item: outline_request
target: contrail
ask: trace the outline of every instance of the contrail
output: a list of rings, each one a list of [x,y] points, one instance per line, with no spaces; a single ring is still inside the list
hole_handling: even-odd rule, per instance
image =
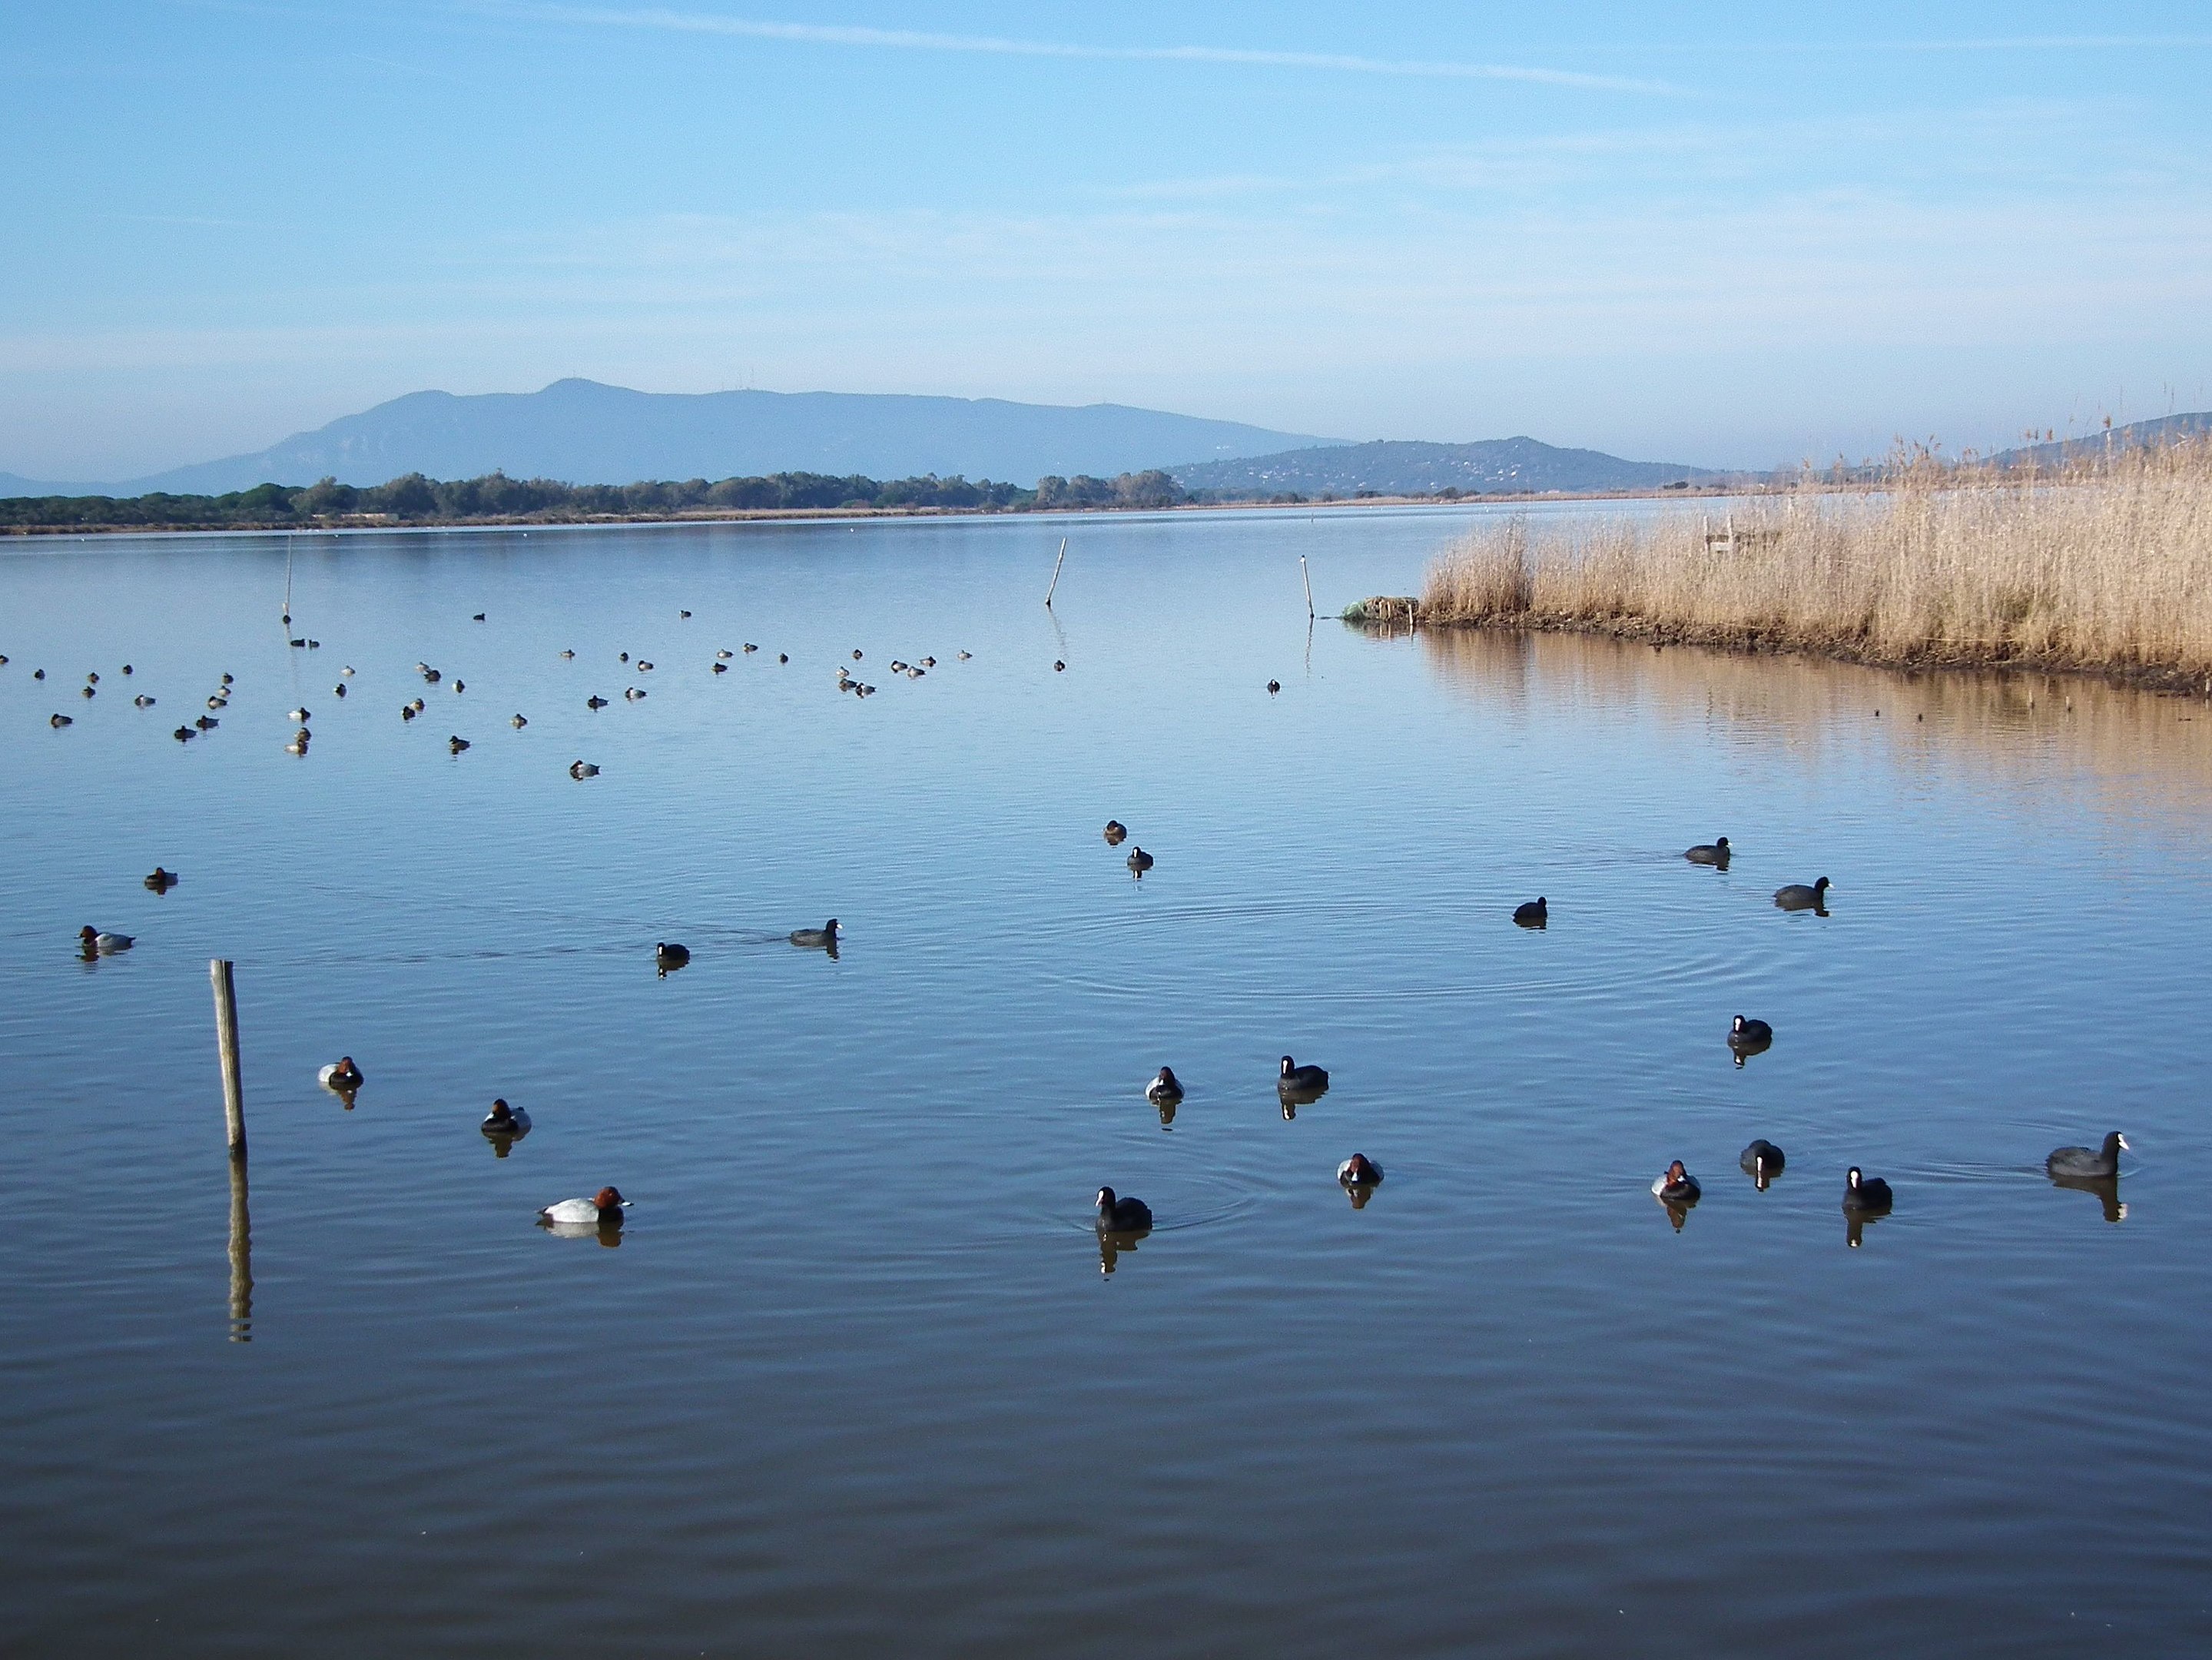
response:
[[[1079,60],[1189,63],[1428,78],[1515,82],[1586,89],[1679,95],[1681,88],[1648,80],[1534,67],[1437,60],[1386,59],[1346,54],[1193,46],[1103,46],[741,18],[654,8],[636,9],[569,5],[514,5],[488,8],[507,15],[581,25],[704,34],[815,45]]]

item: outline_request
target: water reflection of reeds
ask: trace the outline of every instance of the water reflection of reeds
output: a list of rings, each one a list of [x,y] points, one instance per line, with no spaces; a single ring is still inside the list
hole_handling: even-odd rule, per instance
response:
[[[1963,670],[1891,671],[1809,658],[1651,644],[1582,634],[1439,627],[1412,635],[1440,677],[1493,706],[1529,715],[1547,708],[1647,711],[1668,721],[1724,726],[1739,737],[1763,738],[1810,765],[1829,750],[1861,747],[1870,732],[1886,737],[1895,753],[1932,767],[1964,764],[1986,769],[2039,791],[2072,785],[2103,810],[2201,813],[2212,805],[2212,702],[2128,688],[2093,678]]]

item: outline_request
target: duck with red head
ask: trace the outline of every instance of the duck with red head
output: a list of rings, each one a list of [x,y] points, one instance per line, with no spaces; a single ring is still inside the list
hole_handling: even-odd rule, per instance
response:
[[[1695,1177],[1689,1176],[1683,1161],[1673,1160],[1665,1171],[1652,1183],[1650,1191],[1663,1202],[1670,1206],[1687,1207],[1695,1203],[1701,1196],[1701,1188]]]
[[[561,1201],[541,1210],[537,1215],[540,1225],[561,1231],[619,1229],[624,1223],[624,1213],[629,1204],[613,1186],[606,1186],[591,1198],[574,1198]]]
[[[86,956],[104,956],[130,950],[135,943],[135,937],[100,931],[88,925],[80,929],[79,940]]]
[[[530,1131],[532,1122],[526,1110],[512,1108],[504,1098],[495,1098],[489,1112],[480,1123],[480,1129],[484,1135],[495,1140],[518,1139]]]
[[[351,1056],[346,1055],[336,1062],[325,1065],[318,1071],[318,1083],[324,1087],[341,1092],[357,1091],[364,1083],[364,1077]]]
[[[1355,1152],[1340,1166],[1336,1176],[1340,1183],[1348,1186],[1371,1186],[1382,1181],[1383,1173],[1378,1165],[1363,1153]]]

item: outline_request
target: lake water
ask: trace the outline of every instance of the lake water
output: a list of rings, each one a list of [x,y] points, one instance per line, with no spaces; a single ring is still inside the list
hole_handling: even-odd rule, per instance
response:
[[[0,1579],[13,1654],[505,1656],[570,1644],[625,1656],[2178,1654],[2212,1649],[2212,1207],[2203,1005],[2212,949],[2212,708],[2059,681],[1920,678],[1559,637],[1375,636],[1305,614],[1300,554],[1325,614],[1367,593],[1408,591],[1465,512],[1357,512],[295,538],[295,650],[280,623],[287,543],[249,537],[11,544],[1,556],[0,1113],[17,1224],[1,1283]],[[250,1286],[236,1282],[207,959],[236,960],[250,1136]],[[537,1208],[611,1183],[635,1203],[616,1249],[536,1227]],[[2045,1178],[2045,1153],[2126,1131],[2118,1208]],[[1150,1202],[1156,1230],[1103,1261],[1090,1208],[1101,1183]],[[1855,1237],[1838,1204],[1850,1164],[1893,1183],[1896,1209]],[[1331,1092],[1286,1117],[1272,1082],[1283,1052],[1332,1069]],[[1680,1225],[1647,1189],[1674,1157],[1705,1184]],[[476,1127],[495,1095],[536,1120],[503,1158]],[[1772,1021],[1774,1046],[1737,1068],[1723,1039],[1736,1012]],[[1778,911],[1776,886],[1832,877],[1828,915]],[[343,1051],[368,1077],[349,1111],[313,1077]],[[1388,1175],[1356,1209],[1333,1173],[1358,1150]],[[1158,862],[1138,882],[1099,832],[1114,816]],[[1170,1125],[1139,1091],[1164,1062],[1189,1091]],[[1762,1134],[1789,1164],[1762,1193],[1735,1161]],[[175,742],[226,671],[236,682],[217,730]],[[835,915],[848,933],[836,960],[783,937]],[[138,936],[127,955],[80,960],[83,924]],[[1720,833],[1737,849],[1725,873],[1679,856]],[[1060,536],[1070,549],[1053,613],[1040,605]],[[688,944],[689,967],[657,976],[656,941]],[[1540,892],[1545,932],[1509,919]]]

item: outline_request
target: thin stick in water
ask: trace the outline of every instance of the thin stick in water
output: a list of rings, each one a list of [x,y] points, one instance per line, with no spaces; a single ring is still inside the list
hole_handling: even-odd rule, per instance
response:
[[[216,1008],[216,1031],[224,1089],[227,1136],[230,1156],[234,1162],[245,1160],[246,1151],[233,964],[228,959],[211,959],[210,968]]]
[[[1064,537],[1060,544],[1054,573],[1045,601],[1046,607],[1050,608],[1064,560],[1067,544]]]
[[[1310,575],[1308,571],[1306,556],[1302,555],[1300,558],[1301,571],[1308,607],[1310,621],[1316,617],[1316,610],[1310,587]]]

